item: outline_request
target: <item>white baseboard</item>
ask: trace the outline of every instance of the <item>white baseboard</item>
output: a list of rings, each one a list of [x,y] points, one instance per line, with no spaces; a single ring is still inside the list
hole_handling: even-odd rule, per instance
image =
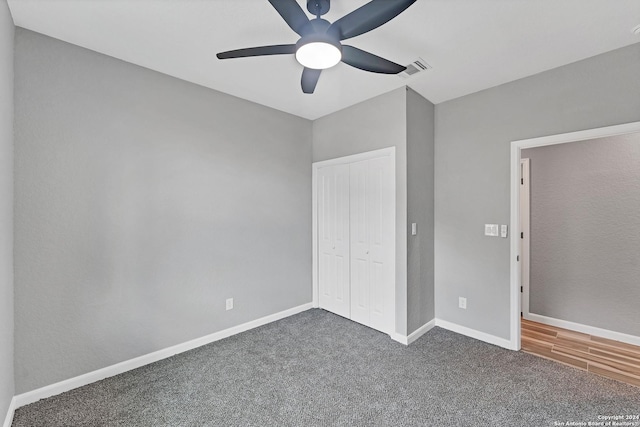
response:
[[[434,327],[435,327],[435,319],[431,320],[407,336],[397,333],[390,334],[392,339],[405,345],[409,345],[415,341]]]
[[[287,317],[294,315],[312,308],[312,303],[308,303],[267,316],[233,327],[196,339],[160,350],[132,359],[53,384],[15,396],[14,408],[18,408],[45,398],[51,397],[88,384],[129,371],[196,348]]]
[[[540,323],[571,330],[587,334],[635,345],[640,346],[640,337],[595,327],[558,319],[535,314],[532,313],[522,314],[525,319]]]
[[[498,346],[512,350],[513,348],[511,341],[506,339],[482,332],[473,329],[440,319],[435,319],[435,325],[442,328],[482,341]]]
[[[389,334],[390,338],[393,339],[393,340],[405,345],[408,345],[408,341],[406,336],[403,335],[396,332],[392,332],[394,333]]]
[[[8,408],[6,416],[3,425],[3,427],[11,427],[13,420],[16,407],[16,397],[13,397]]]
[[[428,322],[410,334],[407,338],[407,344],[411,344],[419,338],[430,330],[435,327],[436,321],[437,320],[433,319]]]

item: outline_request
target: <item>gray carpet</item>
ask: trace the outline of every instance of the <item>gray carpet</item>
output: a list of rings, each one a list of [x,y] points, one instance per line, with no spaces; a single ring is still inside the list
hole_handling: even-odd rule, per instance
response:
[[[527,354],[509,351],[438,328],[432,330],[408,347],[392,341],[388,336],[321,310],[314,309],[123,374],[17,409],[13,426],[316,426],[553,426],[555,422],[581,422],[598,421],[598,415],[640,414],[640,389],[590,374]]]

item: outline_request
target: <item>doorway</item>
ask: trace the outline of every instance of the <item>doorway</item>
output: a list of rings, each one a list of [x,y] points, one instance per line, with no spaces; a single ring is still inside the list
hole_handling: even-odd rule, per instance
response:
[[[521,235],[522,225],[520,200],[521,202],[521,153],[523,149],[575,142],[640,132],[640,122],[631,123],[588,130],[511,142],[511,219],[512,229],[517,231],[511,234],[510,249],[510,347],[515,350],[521,350],[521,313],[523,309],[521,300],[522,280],[522,262]]]

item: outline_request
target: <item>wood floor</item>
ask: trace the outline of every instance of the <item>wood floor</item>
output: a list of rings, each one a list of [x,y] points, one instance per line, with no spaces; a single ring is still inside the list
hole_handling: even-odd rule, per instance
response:
[[[624,382],[640,387],[640,347],[633,345],[594,336],[521,319],[522,323],[521,336],[522,351],[559,362],[606,377]]]

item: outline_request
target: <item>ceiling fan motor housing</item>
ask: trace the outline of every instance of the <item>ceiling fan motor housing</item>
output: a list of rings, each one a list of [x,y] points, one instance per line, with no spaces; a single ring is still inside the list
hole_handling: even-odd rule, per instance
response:
[[[309,12],[313,15],[317,16],[321,16],[325,14],[329,11],[330,7],[330,0],[307,0],[307,8]]]
[[[339,41],[327,34],[323,33],[313,33],[303,37],[296,43],[296,50],[300,49],[304,45],[311,43],[322,43],[329,44],[337,48],[342,53],[342,46]]]
[[[343,48],[339,41],[325,33],[314,33],[303,36],[296,44],[296,59],[307,68],[321,70],[335,66],[342,58]]]
[[[321,34],[326,34],[331,24],[327,21],[320,18],[310,20],[302,29],[303,38],[310,36],[308,35]],[[338,41],[337,37],[333,36],[337,39],[335,40]]]

